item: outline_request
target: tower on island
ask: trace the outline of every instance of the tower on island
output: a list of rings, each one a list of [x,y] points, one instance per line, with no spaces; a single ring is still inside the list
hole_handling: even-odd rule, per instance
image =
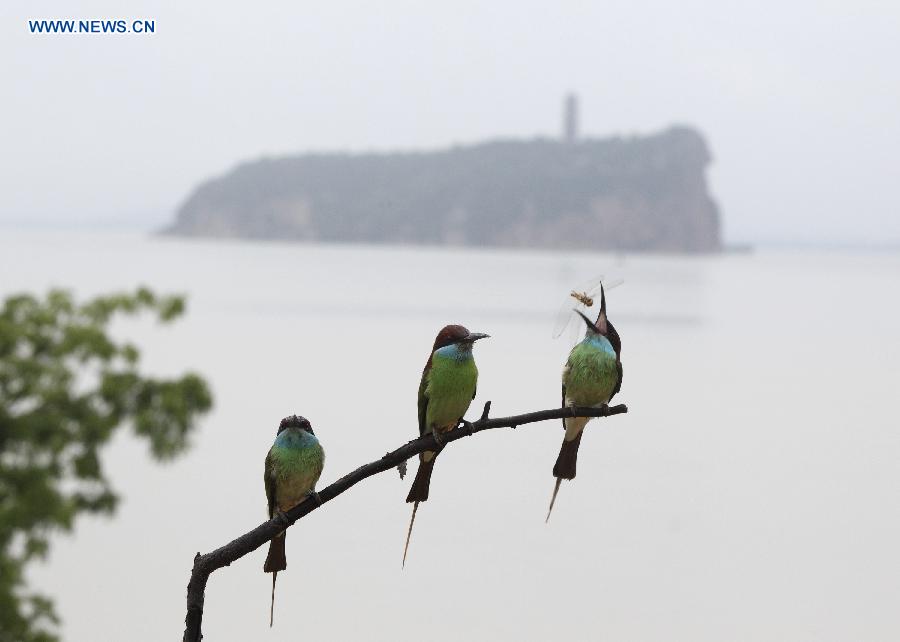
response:
[[[578,100],[577,95],[573,93],[566,94],[564,104],[563,127],[563,140],[567,143],[573,143],[577,141],[578,135]]]

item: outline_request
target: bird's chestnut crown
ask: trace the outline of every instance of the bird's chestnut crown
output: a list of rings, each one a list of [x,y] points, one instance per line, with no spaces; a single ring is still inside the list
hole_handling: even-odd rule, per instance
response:
[[[468,329],[461,325],[447,325],[439,332],[435,340],[434,347],[435,350],[452,344],[461,341],[470,334]]]
[[[309,421],[304,417],[296,415],[292,415],[282,419],[277,432],[278,435],[283,431],[289,428],[299,428],[313,435],[315,434]]]
[[[464,342],[473,343],[478,340],[483,338],[487,338],[489,335],[481,333],[472,333],[465,327],[461,325],[447,325],[438,333],[433,347],[433,351],[453,344]]]

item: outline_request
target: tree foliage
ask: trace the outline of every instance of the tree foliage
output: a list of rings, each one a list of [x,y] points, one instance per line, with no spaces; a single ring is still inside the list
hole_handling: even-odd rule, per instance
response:
[[[108,325],[117,316],[152,312],[160,322],[170,322],[184,313],[184,299],[176,296],[158,296],[144,288],[133,293],[102,296],[79,304],[68,291],[52,290],[43,299],[24,294],[7,297],[0,311],[0,642],[52,642],[58,619],[48,598],[29,592],[23,573],[29,562],[46,557],[52,533],[71,531],[76,517],[85,513],[113,514],[117,505],[117,495],[105,475],[99,451],[119,427],[129,425],[137,436],[146,439],[153,458],[169,460],[185,450],[198,416],[211,408],[211,394],[205,380],[192,372],[173,379],[146,377],[138,371],[140,352],[134,344],[112,338]]]

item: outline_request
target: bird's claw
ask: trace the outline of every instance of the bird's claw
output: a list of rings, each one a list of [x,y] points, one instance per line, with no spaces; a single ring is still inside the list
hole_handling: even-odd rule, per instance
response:
[[[462,426],[465,430],[465,434],[468,436],[474,435],[475,429],[474,424],[471,422],[466,420],[462,420]]]
[[[274,517],[279,523],[282,527],[286,528],[291,525],[290,521],[287,516],[286,513],[281,510],[276,508],[274,512]]]
[[[437,430],[433,430],[432,433],[434,439],[436,443],[439,447],[444,447],[445,443],[441,437],[440,438],[439,433]]]
[[[307,497],[311,498],[317,506],[322,506],[323,502],[319,494],[315,490],[311,490],[307,492]]]

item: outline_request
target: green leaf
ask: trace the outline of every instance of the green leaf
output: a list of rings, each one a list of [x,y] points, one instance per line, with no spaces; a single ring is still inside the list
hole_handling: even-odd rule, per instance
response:
[[[198,418],[210,409],[213,399],[207,383],[194,372],[170,379],[146,377],[139,372],[140,350],[132,343],[118,341],[108,333],[108,324],[118,315],[151,314],[164,323],[183,315],[186,306],[182,296],[158,296],[146,287],[133,292],[99,296],[79,305],[69,291],[52,289],[43,299],[25,293],[7,297],[0,308],[0,642],[55,642],[58,619],[48,598],[26,593],[24,567],[47,556],[51,533],[72,530],[79,514],[114,514],[119,499],[105,474],[101,452],[118,428],[131,424],[137,437],[147,440],[151,454],[158,459],[171,459],[186,449]]]

